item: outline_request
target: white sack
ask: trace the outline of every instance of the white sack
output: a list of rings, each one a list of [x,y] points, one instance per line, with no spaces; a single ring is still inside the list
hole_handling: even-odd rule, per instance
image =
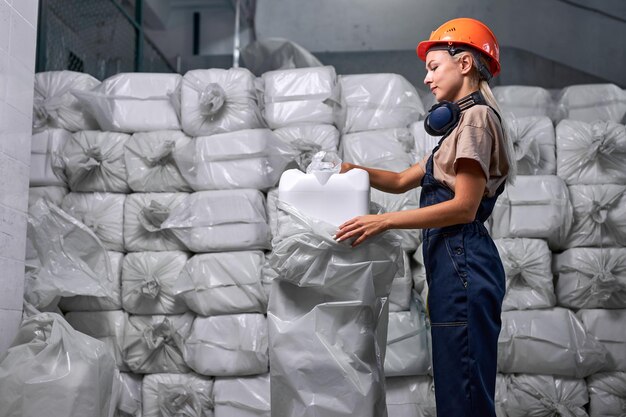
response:
[[[189,311],[182,296],[176,289],[179,274],[184,267],[189,256],[186,252],[176,251],[165,251],[163,252],[142,252],[130,253],[124,258],[122,274],[122,303],[125,310],[133,314],[146,314],[150,315],[161,314],[179,314]]]
[[[544,88],[532,86],[496,86],[491,89],[503,113],[502,116],[508,116],[510,113],[516,117],[527,117],[531,116],[548,117],[553,117],[554,104],[550,92]]]
[[[203,69],[188,71],[183,77],[181,93],[181,121],[183,130],[191,136],[205,136],[245,129],[262,128],[264,125],[258,105],[256,78],[250,71],[244,68],[231,68],[229,69]]]
[[[505,411],[504,407],[504,403],[506,400],[507,394],[506,375],[497,373],[496,376],[495,399],[494,397],[495,409],[496,417],[508,417]]]
[[[66,130],[58,129],[47,129],[32,135],[31,142],[31,153],[29,183],[29,187],[50,186],[57,186],[64,187],[67,183],[62,171],[55,169],[55,159],[60,157],[61,151],[66,141],[71,140],[72,134]]]
[[[194,190],[213,190],[242,188],[259,189],[265,189],[275,186],[288,163],[295,158],[295,153],[290,146],[281,141],[268,129],[252,129],[195,138],[189,143],[174,152],[175,161],[185,179]]]
[[[335,69],[331,66],[291,69],[266,72],[261,76],[264,84],[263,115],[265,120],[271,129],[292,125],[306,124],[334,124],[334,113],[332,104],[328,100],[337,100],[337,83]]]
[[[190,187],[182,176],[174,158],[174,150],[184,147],[192,140],[181,131],[158,131],[154,132],[134,133],[125,144],[124,157],[126,168],[128,185],[135,192],[162,192],[191,191]]]
[[[421,192],[421,187],[418,187],[401,194],[393,194],[383,192],[371,187],[371,201],[383,207],[385,212],[404,211],[419,208],[419,204]],[[399,229],[394,232],[401,237],[402,246],[405,251],[410,252],[415,251],[422,241],[422,233],[421,229]]]
[[[267,210],[268,223],[270,230],[272,238],[278,236],[278,211],[277,207],[278,201],[278,188],[273,188],[267,192],[266,204]]]
[[[162,373],[160,374],[148,375],[144,377],[142,389],[143,403],[143,417],[213,417],[213,379],[193,374],[174,374]]]
[[[606,363],[608,352],[594,337],[586,332],[582,324],[571,311],[561,308],[538,310],[512,311],[502,312],[502,325],[498,343],[498,370],[503,373],[527,373],[566,376],[580,378],[590,375],[602,369]]]
[[[513,117],[509,115],[505,120],[505,126],[507,129],[508,139],[512,141],[514,146],[515,156],[517,163],[518,175],[554,175],[557,169],[557,165],[555,149],[555,130],[552,121],[547,117],[543,116],[521,117]]]
[[[81,131],[73,134],[71,138],[66,141],[61,153],[61,158],[64,171],[68,181],[69,188],[73,191],[81,191],[90,192],[97,191],[126,193],[130,191],[126,181],[127,175],[124,157],[124,146],[130,136],[122,133],[91,131]]]
[[[184,340],[189,334],[194,318],[190,312],[182,315],[129,316],[124,335],[123,359],[133,373],[160,373],[164,372],[179,373],[184,373],[189,371],[183,359]]]
[[[569,187],[570,196],[574,214],[574,220],[568,237],[563,246],[567,248],[589,246],[626,246],[626,185],[600,184],[602,185],[573,185]]]
[[[112,400],[112,395],[116,389],[116,372],[114,358],[103,343],[75,330],[59,315],[52,313],[41,313],[24,320],[13,342],[0,363],[0,396],[1,412],[3,417],[30,417],[53,416],[76,417],[109,417],[115,404]]]
[[[553,261],[553,268],[556,280],[555,288],[558,304],[571,309],[592,308],[626,308],[626,248],[572,248],[554,256]]]
[[[506,292],[502,307],[502,311],[536,309],[554,307],[556,303],[556,297],[554,291],[552,268],[552,254],[545,240],[520,238],[522,239],[499,239],[495,241],[506,275]]]
[[[285,127],[274,130],[274,134],[282,141],[289,145],[295,155],[295,161],[301,170],[305,171],[311,162],[314,155],[319,151],[334,152],[338,151],[340,136],[339,132],[333,125],[325,125],[306,124]]]
[[[409,124],[418,119],[425,113],[421,100],[413,85],[400,75],[388,73],[374,74],[345,75],[339,77],[339,83],[341,94],[341,116],[338,123],[343,133],[393,128],[406,128]]]
[[[232,378],[224,378],[220,377],[215,379],[213,394],[215,406],[214,413],[216,417],[271,417],[270,392],[270,381],[269,374],[252,377]]]
[[[623,417],[626,409],[626,372],[610,372],[608,373],[599,373],[589,376],[587,380],[590,401],[589,406],[589,417]]]
[[[580,310],[577,314],[588,334],[594,337],[605,347],[608,352],[608,359],[601,371],[626,371],[626,309],[607,310],[603,309],[590,309],[588,310]]]
[[[437,146],[442,137],[429,135],[425,130],[424,125],[424,121],[420,120],[411,124],[409,127],[410,132],[414,139],[415,157],[416,162],[423,160],[423,158],[432,154],[432,150]]]
[[[364,166],[388,170],[396,172],[400,172],[408,168],[413,165],[413,159],[409,153],[410,150],[413,145],[413,139],[411,134],[407,128],[399,128],[397,129],[389,129],[374,131],[370,131],[347,134],[342,136],[341,148],[344,162],[349,162]]]
[[[72,94],[71,91],[88,91],[101,83],[90,74],[68,71],[49,71],[35,74],[34,83],[33,116],[33,131],[37,132],[47,128],[58,128],[73,131],[99,129],[96,121],[86,110]]]
[[[245,313],[266,313],[267,298],[261,282],[261,269],[265,259],[263,252],[259,251],[241,251],[239,252],[223,252],[212,254],[195,255],[187,262],[174,286],[177,291],[181,293],[186,305],[193,311],[200,315],[205,316]]]
[[[124,238],[123,234],[124,206],[126,195],[122,194],[104,193],[99,192],[93,193],[82,193],[70,192],[63,200],[61,208],[69,214],[74,217],[92,230],[97,237],[101,240],[103,246],[108,250],[122,252],[124,251]]]
[[[103,131],[126,132],[130,133],[145,131],[172,130],[180,130],[181,126],[179,120],[177,107],[180,100],[180,86],[182,79],[181,74],[153,73],[121,73],[108,78],[90,91],[72,92],[95,118]]]
[[[112,417],[142,417],[142,385],[143,375],[121,372],[119,375],[120,384],[119,385],[119,398],[116,410]]]
[[[415,289],[418,293],[421,293],[426,285],[426,274],[425,265],[423,257],[423,248],[421,244],[415,252],[412,257],[412,267],[413,285]]]
[[[30,187],[28,190],[28,204],[29,210],[39,199],[43,199],[48,201],[52,204],[59,206],[61,206],[63,198],[69,193],[68,189],[64,187],[56,186],[47,186],[43,187]]]
[[[503,403],[503,407],[508,417],[532,417],[548,416],[587,417],[585,407],[589,399],[585,380],[545,375],[522,375],[509,375],[503,376],[506,382],[506,397]]]
[[[409,377],[400,377],[386,378],[386,399],[388,415],[391,417],[436,417],[436,408],[434,386],[432,377],[428,376],[411,376]]]
[[[262,266],[261,276],[263,288],[268,300],[268,304],[270,298],[272,285],[273,281],[278,277],[278,273],[270,266],[268,259],[269,256],[271,256],[271,252],[268,252],[268,255],[266,255],[265,261]]]
[[[584,84],[570,86],[563,89],[558,100],[558,105],[561,118],[566,119],[578,120],[589,123],[598,120],[611,121],[619,124],[626,113],[626,93],[617,86],[613,84]]]
[[[121,310],[113,311],[83,312],[71,312],[66,314],[65,318],[70,325],[76,330],[103,342],[115,360],[117,367],[122,371],[127,371],[128,369],[123,360],[122,351],[124,332],[128,317],[126,312]]]
[[[404,252],[403,259],[404,269],[398,272],[396,276],[394,277],[388,299],[390,311],[408,311],[410,307],[411,295],[413,284],[409,259],[407,252]]]
[[[556,126],[557,143],[557,174],[569,184],[626,184],[626,171],[624,167],[626,163],[626,127],[617,123],[598,121],[591,123],[572,120],[563,120]]]

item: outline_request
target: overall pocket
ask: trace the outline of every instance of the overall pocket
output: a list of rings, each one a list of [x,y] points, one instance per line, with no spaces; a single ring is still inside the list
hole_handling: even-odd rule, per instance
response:
[[[459,279],[464,288],[467,288],[468,284],[468,279],[466,255],[464,236],[463,232],[443,236],[444,238],[445,244],[450,260]]]

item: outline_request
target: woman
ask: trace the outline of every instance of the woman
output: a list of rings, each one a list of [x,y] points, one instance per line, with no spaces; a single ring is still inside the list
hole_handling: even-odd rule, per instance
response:
[[[444,135],[431,155],[407,170],[397,173],[343,163],[342,173],[354,168],[365,169],[369,173],[372,186],[385,192],[400,193],[421,185],[420,209],[357,217],[341,225],[335,236],[338,241],[353,239],[353,247],[372,236],[389,229],[423,228],[423,252],[429,289],[428,306],[431,325],[435,390],[438,417],[495,417],[494,400],[497,354],[497,341],[500,330],[501,306],[505,291],[505,274],[496,248],[483,224],[491,213],[498,195],[502,193],[505,182],[513,180],[516,171],[512,145],[507,138],[497,111],[498,107],[488,84],[489,79],[500,72],[498,42],[488,27],[475,19],[461,18],[449,21],[432,33],[430,39],[419,44],[417,54],[426,64],[427,74],[424,81],[439,102],[430,111],[425,123],[427,132]]]

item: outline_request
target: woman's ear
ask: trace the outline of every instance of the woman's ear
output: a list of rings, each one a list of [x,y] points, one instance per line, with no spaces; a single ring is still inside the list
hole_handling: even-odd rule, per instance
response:
[[[460,60],[461,68],[461,73],[465,75],[469,73],[472,69],[474,63],[473,62],[473,58],[471,54],[467,53],[466,53],[461,56]]]

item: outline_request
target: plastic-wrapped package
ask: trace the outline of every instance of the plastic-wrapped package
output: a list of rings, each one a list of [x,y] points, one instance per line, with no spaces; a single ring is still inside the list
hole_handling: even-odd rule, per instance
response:
[[[552,254],[545,240],[520,238],[522,239],[499,239],[495,241],[506,275],[506,294],[503,301],[502,310],[522,310],[554,307],[556,303],[556,298],[554,290],[552,271]]]
[[[148,375],[144,376],[142,389],[143,407],[142,417],[213,417],[213,389],[214,383],[213,379],[193,374],[177,374],[159,373],[161,374]]]
[[[267,306],[267,297],[261,282],[261,269],[265,259],[262,251],[240,251],[238,252],[222,252],[214,254],[207,254],[195,255],[187,262],[174,286],[180,292],[187,306],[193,311],[200,315],[207,316],[244,313],[265,313]]]
[[[256,78],[250,71],[244,68],[232,68],[228,69],[201,69],[189,71],[183,77],[181,92],[181,121],[183,130],[190,136],[205,136],[245,129],[262,128],[264,124],[258,105]]]
[[[186,182],[179,170],[174,158],[174,151],[183,147],[190,143],[191,139],[180,131],[158,131],[154,132],[134,133],[125,144],[124,157],[126,168],[128,185],[135,192],[164,192],[191,191],[191,187]]]
[[[626,185],[598,184],[596,185],[573,185],[569,187],[570,196],[574,214],[574,220],[569,235],[562,246],[566,248],[596,246],[626,246],[626,199],[624,195],[626,191]]]
[[[143,375],[122,372],[119,374],[120,386],[119,398],[115,412],[112,417],[142,417],[142,385]]]
[[[75,417],[109,417],[115,404],[113,395],[117,388],[117,372],[114,359],[104,343],[73,329],[60,315],[52,313],[40,313],[24,320],[13,342],[0,363],[0,400],[2,417],[40,417],[45,415]]]
[[[186,252],[176,251],[164,251],[162,252],[137,252],[127,254],[124,259],[122,273],[122,303],[125,310],[133,314],[180,314],[188,311],[182,295],[176,289],[179,274],[185,266],[189,256]]]
[[[220,377],[215,379],[213,395],[215,405],[214,412],[215,417],[271,417],[270,392],[270,381],[269,374],[259,375],[260,376],[236,378]]]
[[[386,399],[388,414],[391,417],[436,417],[436,408],[434,386],[432,377],[428,376],[409,376],[407,377],[400,377],[386,378]]]
[[[496,202],[490,221],[491,233],[494,238],[516,237],[521,238],[542,238],[547,239],[551,247],[558,246],[565,240],[572,224],[573,215],[569,197],[568,189],[563,180],[556,176],[538,176],[518,176],[514,185],[507,185],[505,189]]]
[[[626,406],[626,372],[607,372],[605,373],[599,373],[592,375],[587,378],[587,383],[589,395],[589,417],[623,417]]]
[[[400,172],[412,166],[414,161],[409,152],[414,143],[413,138],[409,130],[405,128],[398,128],[373,131],[369,131],[346,134],[342,136],[341,148],[344,161],[370,167],[388,170],[396,172]]]
[[[626,248],[572,248],[553,256],[553,269],[556,279],[555,289],[558,305],[572,309],[613,308],[626,308]]]
[[[126,181],[127,175],[124,157],[124,146],[130,136],[122,133],[93,131],[81,131],[73,134],[65,143],[61,152],[62,167],[67,178],[69,187],[72,191],[79,191],[92,192],[97,191],[126,193],[130,191]]]
[[[275,37],[249,42],[245,47],[241,49],[241,56],[245,64],[246,68],[250,69],[255,75],[259,76],[268,71],[280,68],[297,68],[322,66],[322,63],[309,51],[300,45],[292,41],[283,38]]]
[[[30,187],[28,191],[28,208],[32,207],[39,199],[43,199],[48,201],[52,204],[59,206],[61,206],[64,197],[68,194],[69,190],[67,188],[58,186],[47,186],[43,187]]]
[[[589,399],[586,383],[583,379],[578,379],[546,375],[531,375],[521,374],[519,375],[507,375],[503,376],[506,386],[506,397],[503,403],[503,407],[508,417],[551,416],[588,417],[585,407]]]
[[[278,277],[278,273],[271,267],[267,258],[269,256],[271,256],[271,252],[268,252],[268,255],[266,255],[265,261],[262,266],[261,276],[262,284],[265,293],[267,297],[269,304],[269,299],[270,297],[272,284],[274,280]]]
[[[71,93],[73,91],[87,91],[99,85],[100,81],[89,74],[69,71],[49,71],[35,74],[34,85],[33,114],[33,131],[37,132],[49,128],[58,128],[73,131],[98,129],[98,125],[95,119],[91,116]]]
[[[556,126],[557,165],[557,174],[569,184],[626,184],[626,171],[623,167],[626,163],[626,126],[611,122],[597,121],[590,123],[573,120],[563,120]]]
[[[280,140],[268,129],[251,129],[195,138],[189,143],[174,152],[175,161],[185,179],[194,190],[213,190],[241,188],[260,189],[267,189],[275,185],[288,163],[292,161],[296,155],[292,148]]]
[[[271,129],[275,129],[291,125],[310,124],[334,124],[334,110],[332,104],[328,100],[338,100],[336,71],[331,65],[322,67],[300,68],[265,72],[262,76],[264,86],[263,115],[265,120]]]
[[[569,86],[563,89],[558,100],[558,107],[561,119],[568,119],[577,120],[589,123],[599,120],[615,122],[619,124],[626,113],[626,93],[616,85],[612,84],[585,84]]]
[[[263,374],[268,372],[268,339],[267,322],[265,316],[261,314],[238,314],[208,317],[197,317],[185,342],[184,351],[184,357],[188,366],[200,374],[218,376],[239,376]]]
[[[54,159],[58,157],[66,141],[71,140],[72,134],[66,130],[58,129],[47,129],[33,135],[31,141],[31,156],[29,182],[29,186],[33,187],[46,186],[57,186],[64,187],[66,182],[62,170],[55,169]]]
[[[555,130],[552,122],[549,118],[544,116],[516,117],[509,115],[505,120],[509,140],[513,142],[517,164],[518,175],[555,175],[557,168],[555,149]]]
[[[403,259],[404,269],[397,274],[393,281],[388,299],[389,305],[389,309],[391,312],[398,311],[408,311],[410,307],[411,292],[413,284],[409,259],[407,252],[404,252]]]
[[[508,417],[504,408],[504,403],[506,400],[507,395],[506,376],[502,374],[497,374],[496,377],[495,398],[494,399],[495,405],[495,409],[496,417]]]
[[[386,377],[432,374],[431,343],[430,328],[424,303],[418,294],[414,292],[410,311],[390,312],[387,337],[387,344],[384,367]]]
[[[70,192],[63,200],[61,208],[91,229],[100,240],[105,248],[111,251],[124,252],[124,247],[123,225],[124,215],[124,206],[126,195],[122,194],[104,193],[82,193]]]
[[[103,342],[115,359],[117,366],[120,371],[129,371],[122,358],[122,350],[124,331],[128,318],[127,313],[121,310],[113,311],[77,312],[71,312],[66,314],[65,318],[70,325],[76,330],[90,336]]]
[[[272,238],[278,236],[278,213],[277,209],[278,199],[278,188],[273,188],[267,192],[266,205],[267,209],[268,225],[269,225]]]
[[[270,344],[272,415],[316,416],[320,413],[330,417],[353,416],[371,417],[382,415],[385,411],[383,364],[386,341],[386,301],[392,281],[398,270],[403,269],[401,244],[393,233],[384,233],[367,240],[353,249],[348,242],[336,242],[332,237],[336,227],[307,217],[292,207],[280,202],[278,209],[286,215],[279,217],[281,234],[274,239],[274,247],[268,261],[278,274],[273,283],[268,312]]]
[[[390,73],[368,74],[346,75],[338,77],[341,94],[341,114],[338,124],[344,133],[393,128],[405,128],[412,122],[420,118],[425,112],[420,98],[413,85],[400,75]]]
[[[580,378],[590,375],[602,369],[607,361],[608,352],[594,337],[586,332],[582,324],[572,311],[561,308],[537,310],[511,311],[502,313],[502,325],[498,343],[498,370],[503,373],[526,373],[565,376]]]
[[[320,151],[337,152],[339,144],[340,136],[339,132],[333,125],[325,125],[305,124],[285,127],[274,130],[274,134],[282,141],[289,145],[295,155],[295,161],[300,168],[304,171],[311,162],[313,155]]]
[[[415,162],[419,162],[425,157],[430,155],[441,139],[441,136],[434,136],[430,135],[425,131],[424,122],[420,120],[411,124],[409,130],[414,139],[415,157]]]
[[[577,311],[577,316],[581,321],[587,333],[594,337],[605,347],[608,352],[608,359],[601,371],[626,371],[626,309],[617,309],[613,310],[599,309],[585,309]]]
[[[101,84],[89,91],[73,91],[73,93],[95,118],[103,131],[124,132],[132,133],[145,131],[176,130],[181,130],[178,114],[180,103],[180,85],[183,77],[179,74],[153,73],[121,73],[105,79]]]
[[[107,253],[109,260],[112,282],[112,288],[114,292],[108,296],[104,297],[99,297],[84,295],[78,295],[71,297],[62,297],[59,302],[59,307],[63,312],[82,311],[101,311],[122,310],[121,291],[121,282],[122,262],[124,257],[123,253],[109,251]]]
[[[423,253],[423,249],[421,244],[415,252],[412,257],[412,268],[413,286],[415,290],[420,294],[426,285],[426,273],[424,264]]]
[[[389,212],[409,210],[419,208],[419,203],[421,191],[421,187],[418,187],[401,194],[393,194],[383,192],[371,187],[371,201],[377,204],[384,208],[385,212]],[[422,241],[422,233],[421,229],[399,229],[394,232],[401,236],[402,246],[405,251],[410,252],[415,251]]]
[[[190,313],[180,315],[161,315],[145,316],[133,315],[129,316],[124,335],[123,359],[133,373],[185,373],[189,370],[183,358],[184,341],[188,336],[195,317]]]
[[[552,118],[554,114],[554,108],[555,104],[549,91],[541,87],[529,86],[514,86],[495,86],[492,90],[495,97],[500,107],[504,114],[501,116],[507,116],[512,113],[515,117],[524,117],[535,116],[548,117]]]

